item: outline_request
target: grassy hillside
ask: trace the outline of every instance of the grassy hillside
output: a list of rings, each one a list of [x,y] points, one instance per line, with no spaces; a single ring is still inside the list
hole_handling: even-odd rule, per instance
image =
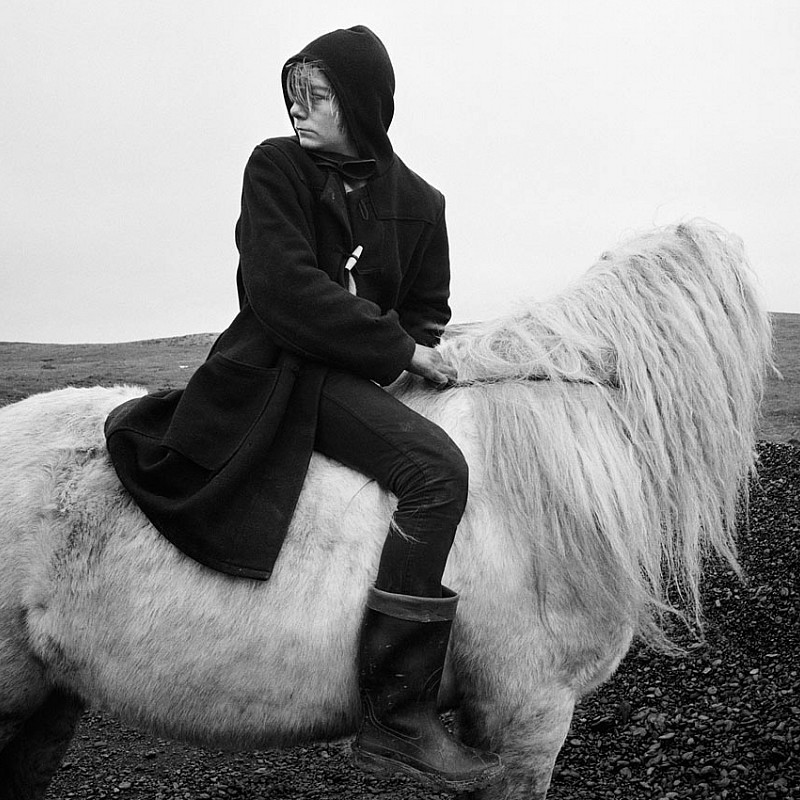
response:
[[[771,441],[791,441],[800,444],[800,314],[775,314],[773,318],[775,331],[775,358],[777,366],[782,375],[782,380],[772,375],[768,380],[764,406],[764,416],[762,424],[762,438]]]
[[[209,333],[170,338],[111,344],[56,344],[0,343],[0,403],[13,402],[34,393],[67,386],[82,386],[128,384],[143,385],[152,391],[184,385],[191,374],[204,359],[216,335]]]
[[[0,343],[0,404],[16,401],[34,393],[67,386],[111,385],[121,383],[138,384],[153,390],[181,386],[204,359],[216,335],[209,333],[115,344],[82,344],[74,345],[54,344]],[[775,314],[774,318],[776,362],[783,375],[783,380],[772,374],[768,380],[760,438],[773,442],[800,441],[800,314]]]

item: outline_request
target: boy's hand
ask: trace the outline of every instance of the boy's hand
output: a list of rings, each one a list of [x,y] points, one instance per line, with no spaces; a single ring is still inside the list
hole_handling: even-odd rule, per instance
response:
[[[444,360],[440,354],[433,348],[417,344],[408,371],[424,378],[435,385],[438,389],[443,389],[455,383],[457,379],[457,372],[456,368]]]

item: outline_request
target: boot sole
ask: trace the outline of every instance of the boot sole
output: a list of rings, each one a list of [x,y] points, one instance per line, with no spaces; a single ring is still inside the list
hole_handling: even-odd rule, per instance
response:
[[[352,753],[353,763],[361,770],[386,777],[399,774],[409,776],[419,783],[429,787],[455,791],[471,791],[491,786],[503,778],[505,774],[505,766],[501,763],[495,767],[489,768],[479,777],[468,779],[449,779],[437,774],[423,771],[411,765],[376,754],[353,748]]]

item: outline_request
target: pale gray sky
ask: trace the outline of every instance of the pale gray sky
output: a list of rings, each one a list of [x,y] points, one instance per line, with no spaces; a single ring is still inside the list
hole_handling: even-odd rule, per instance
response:
[[[519,0],[464,1],[216,2],[173,0],[4,0],[0,14],[0,340],[61,342],[118,341],[222,330],[236,313],[234,224],[237,219],[242,170],[253,146],[266,137],[291,133],[278,82],[282,62],[311,39],[333,28],[366,23],[385,41],[395,66],[398,84],[392,138],[398,155],[447,195],[453,269],[453,304],[456,321],[485,318],[509,311],[520,297],[544,297],[558,292],[587,269],[600,253],[634,231],[701,215],[743,236],[770,310],[800,312],[800,8],[798,0]]]

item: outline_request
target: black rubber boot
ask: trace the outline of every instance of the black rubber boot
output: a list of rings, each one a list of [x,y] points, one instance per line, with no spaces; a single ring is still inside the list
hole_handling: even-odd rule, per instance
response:
[[[353,745],[354,763],[362,769],[381,774],[404,773],[427,785],[450,791],[470,791],[491,785],[503,777],[505,769],[498,755],[479,751],[462,744],[447,731],[437,714],[437,700],[449,638],[458,600],[457,595],[444,588],[442,598],[416,597],[389,593],[373,588],[369,594],[360,647],[360,687],[364,714],[362,724]]]

